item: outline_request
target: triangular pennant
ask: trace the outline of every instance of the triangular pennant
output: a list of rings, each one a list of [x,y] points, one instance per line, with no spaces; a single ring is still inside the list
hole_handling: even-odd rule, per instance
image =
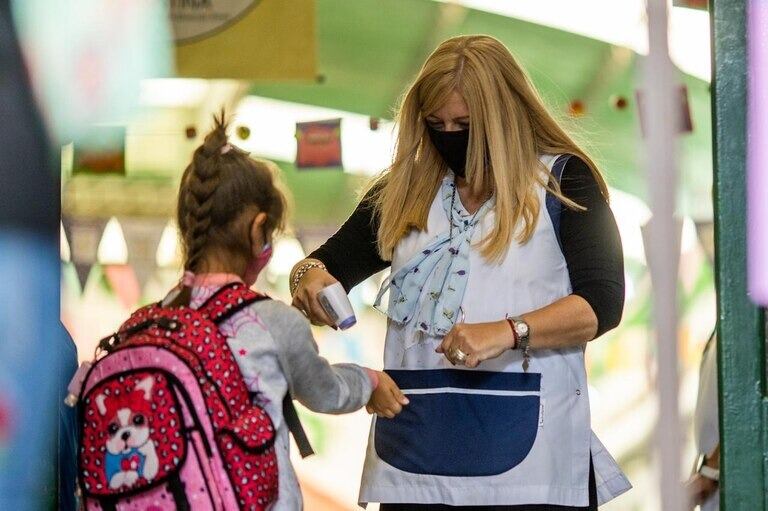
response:
[[[73,219],[67,215],[62,215],[61,220],[61,226],[69,243],[71,246],[73,233],[72,230]]]
[[[167,222],[166,220],[122,218],[120,220],[128,251],[128,262],[132,267],[141,289],[143,289],[156,266],[156,251]]]
[[[62,286],[62,301],[67,297],[75,297],[79,298],[82,294],[83,286],[74,264],[70,262],[62,262],[61,266]]]
[[[135,275],[139,288],[140,289],[144,289],[148,280],[151,276],[154,270],[153,268],[146,264],[140,264],[136,263],[133,267]]]
[[[89,277],[92,266],[92,264],[88,263],[78,263],[73,263],[80,286],[81,292],[84,290]]]
[[[133,268],[129,265],[105,265],[103,268],[104,274],[112,290],[125,308],[132,309],[139,302],[140,296],[140,287]]]
[[[96,257],[99,244],[108,219],[98,218],[81,218],[64,216],[62,219],[62,225],[70,247],[71,261],[78,265],[87,264],[89,267],[96,262]],[[84,278],[87,278],[87,272]],[[81,283],[85,282],[81,279]]]

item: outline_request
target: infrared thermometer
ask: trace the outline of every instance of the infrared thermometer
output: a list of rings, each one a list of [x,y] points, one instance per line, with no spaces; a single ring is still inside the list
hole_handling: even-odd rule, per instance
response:
[[[353,309],[346,292],[341,284],[337,282],[325,288],[318,293],[318,300],[323,308],[337,327],[342,330],[346,330],[356,324],[356,318]]]

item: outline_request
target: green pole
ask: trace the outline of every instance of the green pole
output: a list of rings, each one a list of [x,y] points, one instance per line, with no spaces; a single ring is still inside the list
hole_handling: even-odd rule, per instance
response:
[[[750,301],[747,292],[746,241],[746,94],[747,80],[746,27],[746,0],[710,0],[711,15],[713,63],[712,96],[713,123],[714,206],[718,319],[718,363],[721,457],[721,510],[726,511],[766,511],[766,421],[768,410],[764,396],[766,387],[764,321],[762,311]]]

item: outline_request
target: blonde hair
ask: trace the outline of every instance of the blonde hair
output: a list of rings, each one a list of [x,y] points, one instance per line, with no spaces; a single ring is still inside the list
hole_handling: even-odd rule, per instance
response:
[[[525,73],[505,46],[495,38],[483,35],[453,37],[445,41],[428,57],[416,79],[403,96],[396,117],[399,130],[393,163],[371,186],[379,191],[374,196],[374,208],[379,217],[378,248],[382,258],[390,259],[397,243],[413,229],[422,230],[426,228],[429,211],[447,167],[429,139],[424,118],[443,106],[454,90],[464,98],[470,112],[470,136],[467,157],[466,178],[474,195],[494,191],[496,198],[495,227],[481,243],[482,253],[487,260],[500,261],[514,238],[522,244],[530,240],[538,220],[539,204],[537,185],[544,186],[569,208],[584,209],[561,194],[558,183],[541,172],[546,169],[538,159],[541,154],[572,154],[579,157],[590,167],[604,196],[608,197],[607,185],[594,163],[559,125],[548,111]]]

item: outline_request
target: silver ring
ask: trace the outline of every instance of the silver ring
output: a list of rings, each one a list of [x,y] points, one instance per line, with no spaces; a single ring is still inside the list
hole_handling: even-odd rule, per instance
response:
[[[468,357],[468,355],[460,349],[456,348],[452,352],[453,357],[456,362],[460,364],[464,363]]]

